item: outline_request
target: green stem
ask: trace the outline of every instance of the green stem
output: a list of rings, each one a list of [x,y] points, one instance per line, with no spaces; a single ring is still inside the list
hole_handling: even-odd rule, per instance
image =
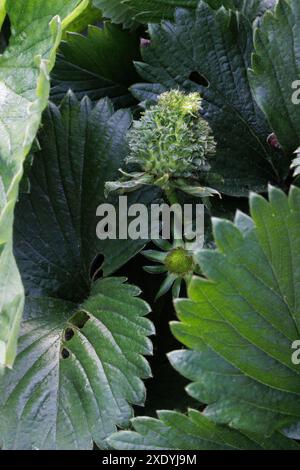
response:
[[[212,206],[211,201],[209,197],[204,197],[203,196],[202,201],[208,212],[210,216],[211,218],[212,216],[212,210],[211,212]]]
[[[175,189],[169,186],[167,187],[169,188],[165,188],[165,194],[167,198],[170,205],[177,204],[179,203],[177,196],[176,191]]]
[[[174,244],[177,246],[182,246],[184,245],[182,235],[182,225],[179,229],[179,221],[178,223],[179,215],[177,218],[176,209],[174,212],[174,223],[172,228],[173,232]],[[167,198],[170,205],[172,206],[178,204],[180,204],[177,197],[176,190],[169,185],[165,190],[165,194]]]

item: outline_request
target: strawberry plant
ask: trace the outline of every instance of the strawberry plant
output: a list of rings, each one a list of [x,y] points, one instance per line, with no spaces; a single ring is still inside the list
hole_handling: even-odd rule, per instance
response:
[[[0,448],[7,450],[227,450],[299,450],[300,432],[300,169],[300,55],[300,2],[296,0],[0,0],[0,104]],[[190,219],[182,212],[189,206]]]

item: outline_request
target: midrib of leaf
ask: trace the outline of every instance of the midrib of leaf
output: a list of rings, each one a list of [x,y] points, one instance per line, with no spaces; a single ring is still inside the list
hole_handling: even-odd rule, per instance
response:
[[[80,4],[62,21],[62,27],[64,31],[66,30],[69,25],[70,24],[78,17],[80,16],[89,5],[90,0],[82,0]]]

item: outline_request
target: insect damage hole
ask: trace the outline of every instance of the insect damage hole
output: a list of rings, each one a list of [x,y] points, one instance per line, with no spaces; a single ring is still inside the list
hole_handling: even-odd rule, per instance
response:
[[[199,71],[193,71],[189,76],[189,80],[190,80],[196,84],[204,87],[208,88],[210,84],[206,77],[198,72]]]
[[[64,335],[65,341],[67,342],[71,340],[74,336],[74,334],[75,334],[73,329],[71,328],[66,328]]]
[[[65,348],[64,347],[61,351],[61,358],[64,359],[68,359],[70,356],[70,352]]]

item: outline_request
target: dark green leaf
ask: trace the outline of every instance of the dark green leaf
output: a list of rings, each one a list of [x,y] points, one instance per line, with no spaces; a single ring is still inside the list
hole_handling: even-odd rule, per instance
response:
[[[267,10],[273,9],[276,3],[276,0],[233,0],[235,7],[240,11],[251,21],[258,17],[262,16]]]
[[[196,9],[199,0],[123,0],[124,5],[126,5],[131,8],[131,13],[136,21],[143,23],[158,23],[162,20],[171,20],[173,19],[176,8],[188,8],[192,10]],[[205,0],[210,7],[217,9],[223,6],[232,9],[236,9],[243,12],[251,22],[258,16],[262,15],[266,10],[272,8],[277,0]]]
[[[138,25],[133,19],[133,13],[130,7],[122,2],[124,0],[92,0],[95,7],[99,8],[102,12],[104,17],[111,19],[113,23],[119,24],[123,24],[124,28],[134,28]]]
[[[299,84],[300,66],[299,47],[300,35],[299,28],[300,2],[296,0],[279,0],[274,14],[269,12],[265,15],[261,25],[255,32],[255,52],[252,65],[253,69],[250,73],[252,86],[257,102],[265,113],[280,143],[288,155],[298,148],[300,140]],[[296,99],[295,103],[292,98]]]
[[[176,7],[187,8],[194,10],[197,5],[198,0],[125,0],[124,4],[131,8],[131,13],[136,21],[143,23],[158,23],[162,20],[167,19],[173,19]],[[218,3],[221,4],[223,0],[217,0]]]
[[[62,43],[55,68],[52,77],[51,99],[56,102],[60,102],[70,88],[80,100],[86,95],[94,101],[104,97],[109,97],[117,107],[127,107],[133,105],[135,101],[127,88],[138,80],[138,76],[132,62],[140,57],[139,48],[139,39],[136,34],[124,31],[115,25],[107,23],[103,29],[93,26],[89,27],[87,36],[71,33],[67,34],[67,41]]]
[[[211,126],[218,145],[216,157],[210,161],[211,169],[207,184],[227,194],[244,195],[251,190],[264,191],[269,181],[280,181],[279,171],[284,177],[288,172],[288,164],[279,153],[274,151],[267,143],[270,130],[263,115],[258,108],[252,96],[247,74],[247,70],[253,49],[251,24],[243,17],[223,9],[216,12],[204,2],[200,2],[195,13],[187,10],[177,10],[175,23],[166,23],[150,26],[151,45],[141,51],[145,63],[137,63],[137,68],[140,75],[151,83],[138,84],[132,87],[134,95],[141,100],[155,100],[159,94],[166,90],[179,87],[184,90],[201,92],[203,99],[203,112]]]
[[[92,448],[93,440],[101,447],[105,446],[105,438],[119,426],[126,426],[132,414],[131,404],[144,404],[145,390],[141,379],[150,376],[150,367],[142,355],[151,353],[152,347],[148,336],[155,332],[152,323],[143,317],[150,311],[148,305],[137,297],[139,289],[124,284],[125,279],[109,278],[93,283],[93,279],[99,277],[101,268],[106,276],[122,266],[144,245],[145,241],[114,240],[101,242],[96,235],[96,209],[104,200],[104,185],[106,180],[114,178],[126,153],[125,135],[131,123],[131,113],[125,110],[114,113],[112,105],[106,98],[93,106],[87,97],[80,102],[69,92],[60,109],[51,104],[45,113],[39,139],[41,150],[34,155],[33,165],[29,172],[30,193],[22,195],[16,209],[15,224],[15,252],[26,290],[26,313],[21,330],[18,355],[13,371],[5,373],[0,385],[0,433],[4,449],[79,449]],[[100,253],[104,255],[104,264],[98,259]],[[141,197],[140,193],[135,195],[136,201]]]
[[[75,295],[81,297],[90,281],[90,270],[94,259],[100,254],[104,255],[104,264],[97,269],[102,269],[105,275],[109,275],[121,267],[145,245],[146,240],[99,240],[96,235],[97,223],[101,220],[95,216],[99,204],[115,201],[106,201],[104,194],[105,181],[115,179],[127,153],[126,134],[132,120],[131,113],[125,109],[115,113],[110,102],[105,99],[94,105],[86,97],[79,103],[73,95],[69,92],[60,109],[51,104],[43,117],[43,126],[39,134],[39,140],[42,150],[36,154],[30,174],[30,194],[23,195],[17,207],[15,229],[15,249],[25,286],[30,293],[41,293],[48,295],[68,296],[69,300],[73,300]],[[150,202],[155,195],[145,190],[131,195],[127,204],[138,202]],[[126,225],[127,215],[124,211],[121,215],[121,225]]]

